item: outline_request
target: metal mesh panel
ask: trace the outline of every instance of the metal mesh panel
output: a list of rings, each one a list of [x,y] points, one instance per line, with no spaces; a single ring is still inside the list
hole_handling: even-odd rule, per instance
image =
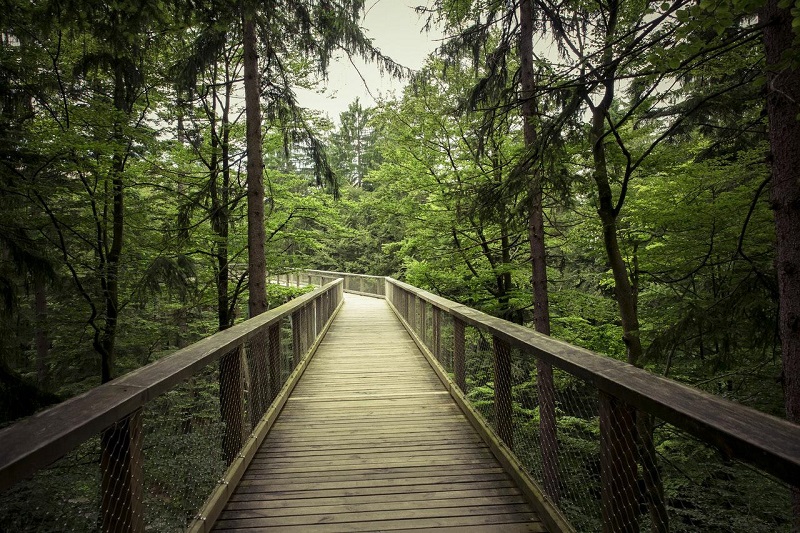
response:
[[[100,506],[100,440],[99,436],[86,442],[47,468],[39,471],[29,479],[18,484],[4,493],[0,499],[0,523],[5,531],[38,531],[47,532],[70,531],[92,531],[97,530]]]
[[[453,317],[445,312],[441,311],[439,321],[439,336],[440,348],[438,360],[447,373],[454,379],[453,352],[454,340]]]
[[[542,435],[552,435],[552,421],[542,416],[541,389],[539,382],[539,367],[535,358],[526,353],[514,359],[514,433],[515,453],[531,477],[547,492],[549,497],[565,515],[577,531],[599,531],[601,527],[600,442],[599,410],[597,389],[585,381],[557,369],[553,369],[555,425],[555,441]],[[554,473],[557,481],[554,485],[550,480]]]
[[[476,328],[466,325],[464,334],[465,342],[465,366],[466,388],[463,392],[477,410],[489,423],[495,431],[493,407],[494,403],[494,376],[491,346],[491,338],[487,339],[486,335]]]
[[[790,488],[784,483],[748,465],[727,458],[718,450],[674,427],[656,419],[653,424],[653,432],[670,531],[676,532],[705,531],[790,532],[791,528]],[[648,527],[652,521],[650,512],[642,515],[642,527]]]
[[[198,375],[149,403],[144,410],[143,468],[144,478],[144,511],[148,528],[157,531],[177,530],[186,527],[224,473],[226,465],[222,445],[226,428],[221,418],[219,395],[219,371],[216,365],[210,365]]]

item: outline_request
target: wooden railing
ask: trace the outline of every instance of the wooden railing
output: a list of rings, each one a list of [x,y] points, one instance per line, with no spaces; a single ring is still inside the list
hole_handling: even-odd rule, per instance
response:
[[[276,283],[288,286],[312,285],[321,286],[336,279],[343,279],[344,291],[350,293],[381,298],[385,297],[385,277],[361,274],[355,274],[332,271],[316,270],[290,270],[285,272],[272,274],[269,279]]]
[[[719,453],[698,460],[724,462],[728,471],[719,483],[735,483],[740,460],[758,469],[758,485],[736,487],[739,492],[768,489],[782,515],[774,517],[775,530],[791,528],[790,494],[800,479],[800,427],[788,422],[537,333],[390,278],[321,271],[293,271],[278,279],[281,284],[327,284],[278,308],[208,338],[152,364],[0,431],[0,527],[9,530],[19,529],[2,514],[6,508],[25,509],[32,504],[55,523],[26,529],[102,529],[106,531],[205,530],[212,524],[286,400],[342,302],[344,290],[385,297],[454,398],[531,501],[539,501],[539,512],[552,531],[637,531],[643,527],[666,532],[676,504],[655,501],[670,459],[654,454],[653,434],[667,431],[676,440],[690,435],[696,446],[710,446]],[[570,457],[567,447],[579,430],[582,450]],[[558,387],[542,385],[549,378],[541,369],[554,373]]]
[[[573,522],[592,511],[580,507],[584,502],[567,502],[569,489],[583,495],[581,499],[593,499],[584,487],[569,488],[560,476],[585,467],[588,473],[581,483],[588,486],[595,483],[590,465],[592,452],[570,462],[563,444],[568,435],[558,433],[580,416],[588,426],[599,421],[599,516],[588,518],[577,530],[638,531],[646,521],[652,531],[669,531],[669,516],[675,509],[666,510],[661,479],[668,465],[653,453],[653,428],[678,436],[687,434],[717,449],[719,462],[742,461],[778,479],[771,481],[763,474],[758,476],[761,487],[736,486],[744,494],[752,488],[754,500],[763,495],[756,492],[768,486],[781,515],[763,519],[774,520],[774,530],[790,531],[792,519],[790,491],[796,491],[800,476],[800,426],[558,340],[470,308],[393,279],[386,278],[386,298],[464,410],[479,425],[491,426],[495,437],[489,444],[514,469],[524,470],[536,480],[529,490],[544,501],[544,514],[555,508],[571,508],[567,518]],[[559,393],[536,388],[530,405],[518,405],[532,374],[538,375],[537,362],[556,370],[567,389]],[[467,397],[468,391],[481,393],[486,387],[493,390],[493,407],[481,413]],[[490,378],[485,385],[470,382],[475,368],[489,369]],[[662,502],[648,500],[660,488]],[[556,519],[552,529],[569,529]],[[518,475],[518,482],[525,486],[524,474]],[[756,505],[745,499],[742,506]],[[742,513],[756,513],[745,508]]]
[[[209,337],[186,348],[0,431],[0,530],[78,530],[129,531],[190,529],[200,531],[210,526],[272,424],[343,301],[343,281],[335,280],[279,307]],[[28,501],[36,493],[46,501]],[[13,522],[15,516],[27,523]]]

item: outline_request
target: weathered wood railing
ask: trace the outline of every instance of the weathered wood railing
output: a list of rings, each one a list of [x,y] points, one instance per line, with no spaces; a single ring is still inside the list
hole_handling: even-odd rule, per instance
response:
[[[561,508],[578,531],[701,530],[730,531],[793,531],[790,493],[800,483],[800,426],[543,335],[524,327],[496,318],[393,279],[386,278],[386,298],[473,423],[490,425],[495,434],[489,445],[514,468],[527,471],[537,482],[531,489],[545,504]],[[724,511],[717,526],[700,501],[684,502],[665,494],[663,479],[688,485],[690,477],[677,466],[669,446],[688,441],[685,450],[703,450],[687,462],[714,462],[706,479],[690,481],[698,485],[698,496],[714,489],[715,483],[736,494],[736,501],[717,502]],[[538,381],[537,361],[555,369],[558,389],[543,387]],[[654,434],[660,435],[661,448],[656,450]],[[518,481],[525,487],[524,474]]]
[[[269,276],[270,280],[276,283],[288,286],[314,285],[320,286],[337,279],[342,279],[344,284],[344,292],[381,298],[385,297],[385,277],[361,274],[355,274],[332,271],[314,270],[290,270],[285,272],[275,273]]]
[[[0,531],[48,530],[159,531],[182,529],[201,531],[211,525],[283,405],[343,301],[343,281],[335,280],[279,307],[205,339],[164,358],[0,431]]]

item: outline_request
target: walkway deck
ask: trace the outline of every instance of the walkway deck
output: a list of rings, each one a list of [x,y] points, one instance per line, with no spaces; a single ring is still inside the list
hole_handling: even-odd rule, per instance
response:
[[[542,523],[454,403],[410,337],[383,300],[347,294],[345,304],[215,526],[215,531],[263,530],[298,531],[377,531],[422,529],[500,531],[546,531]]]

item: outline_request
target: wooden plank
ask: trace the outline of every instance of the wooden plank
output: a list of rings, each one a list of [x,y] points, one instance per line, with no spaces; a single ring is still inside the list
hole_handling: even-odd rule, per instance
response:
[[[229,501],[237,501],[259,499],[307,499],[314,500],[318,498],[335,497],[353,497],[369,495],[384,495],[400,497],[404,495],[425,493],[488,489],[517,488],[511,480],[506,480],[501,482],[489,481],[466,483],[443,483],[439,485],[428,484],[406,485],[401,492],[392,487],[340,488],[310,491],[302,490],[286,490],[273,493],[243,492],[235,491]]]
[[[469,527],[514,524],[525,526],[522,530],[544,531],[537,515],[457,407],[403,328],[392,315],[384,301],[347,295],[345,304],[291,398],[241,480],[215,528],[220,531],[242,527],[309,530],[317,529],[366,531],[440,527]]]
[[[547,530],[539,523],[504,522],[496,519],[497,524],[469,524],[469,532],[474,533],[517,533],[521,532],[540,533]],[[412,531],[429,530],[435,527],[435,532],[455,532],[460,533],[464,531],[464,526],[450,526],[430,525],[416,521],[401,521],[392,523],[382,523],[382,531]],[[326,533],[360,531],[371,531],[367,529],[356,529],[352,527],[345,527],[350,524],[339,525],[335,524],[325,525],[308,525],[279,527],[280,531],[289,533],[296,532]],[[230,532],[252,533],[252,529],[225,529]],[[276,528],[265,528],[265,532]]]
[[[321,522],[334,523],[376,522],[381,521],[414,518],[435,518],[462,517],[472,515],[514,514],[520,515],[527,514],[523,520],[532,518],[526,504],[500,504],[490,505],[481,504],[470,506],[428,508],[418,507],[396,510],[381,509],[371,511],[363,510],[329,513],[315,509],[309,514],[276,515],[259,510],[225,511],[218,522],[236,526],[237,523],[251,527],[259,527],[281,525],[313,524]]]
[[[315,517],[294,517],[291,521],[287,516],[274,519],[267,518],[244,520],[230,520],[220,521],[218,531],[241,528],[257,528],[261,529],[278,528],[284,531],[291,526],[301,526],[306,531],[382,531],[414,528],[425,529],[460,526],[465,527],[486,524],[529,523],[537,524],[535,531],[546,531],[533,513],[510,512],[499,506],[496,514],[479,514],[477,511],[465,516],[436,516],[437,512],[427,513],[419,510],[413,518],[403,517],[401,512],[394,513],[388,512],[382,515],[386,518],[380,519],[381,513],[370,514],[352,513],[346,516],[336,515],[323,515]],[[346,525],[345,529],[335,527],[340,524]]]
[[[373,504],[382,505],[393,504],[403,502],[413,502],[417,505],[421,502],[438,501],[445,505],[448,500],[458,500],[474,498],[488,498],[500,496],[521,497],[520,491],[514,487],[506,487],[502,488],[471,488],[460,490],[417,492],[410,492],[402,494],[373,494],[332,497],[302,498],[289,499],[271,498],[267,500],[257,498],[232,500],[228,505],[229,510],[258,508],[263,509],[277,509],[308,506],[315,507],[330,505],[369,505]]]
[[[393,501],[386,498],[382,502],[372,503],[355,503],[346,498],[340,499],[340,503],[332,504],[316,503],[313,507],[313,512],[317,514],[336,514],[354,512],[394,511],[424,509],[441,509],[477,506],[512,505],[525,503],[524,498],[519,494],[491,496],[480,495],[460,498]],[[261,516],[296,516],[309,513],[310,511],[301,507],[273,507],[269,509],[257,508]],[[244,516],[239,513],[255,510],[251,508],[240,507],[228,509],[221,515],[222,519],[239,517]]]
[[[414,457],[406,461],[393,464],[388,464],[382,461],[371,463],[360,462],[352,464],[339,464],[321,465],[315,462],[300,465],[291,463],[281,465],[273,463],[261,464],[251,464],[250,469],[254,477],[271,475],[304,477],[333,474],[342,475],[357,475],[369,476],[381,474],[426,473],[431,470],[451,467],[455,470],[468,470],[473,472],[476,467],[487,467],[494,468],[497,464],[489,458],[462,458],[458,457],[452,460],[448,458],[442,459],[418,459]]]

